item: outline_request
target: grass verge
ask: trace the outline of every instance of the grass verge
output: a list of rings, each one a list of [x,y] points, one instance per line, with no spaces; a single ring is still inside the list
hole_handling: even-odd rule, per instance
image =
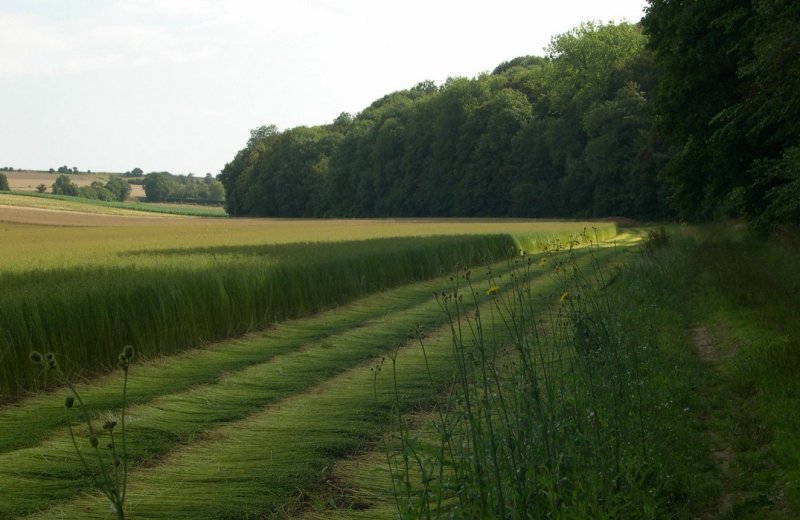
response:
[[[167,204],[161,205],[154,203],[146,203],[131,201],[121,202],[96,200],[78,197],[62,195],[16,192],[5,192],[0,199],[0,203],[30,207],[38,207],[44,209],[53,209],[61,211],[73,211],[97,213],[122,214],[133,214],[140,212],[184,216],[227,218],[224,208],[212,208],[184,207],[174,204]],[[38,202],[32,202],[28,199],[33,199]]]
[[[795,265],[800,242],[794,230],[765,241],[728,228],[673,228],[666,234],[655,233],[649,245],[602,288],[598,297],[606,303],[565,314],[564,329],[551,328],[551,337],[539,335],[545,363],[525,378],[520,353],[490,358],[468,367],[466,390],[450,391],[433,411],[410,420],[401,417],[389,442],[392,473],[386,469],[386,456],[381,446],[337,465],[306,510],[304,518],[371,518],[394,515],[404,518],[753,518],[786,519],[800,517],[800,423],[800,349],[796,316],[800,313],[800,282]],[[527,410],[522,414],[501,402],[504,395],[507,403],[542,404],[547,414]],[[586,358],[589,354],[592,365],[569,364],[571,370],[553,370],[552,363]],[[470,336],[454,343],[464,350],[482,344],[480,338]],[[516,402],[522,388],[537,388],[533,379],[539,376],[541,394],[529,393]],[[540,443],[521,442],[541,427]],[[555,459],[547,452],[548,432],[550,443],[558,443]],[[528,431],[514,428],[535,416]],[[486,380],[481,368],[495,370]],[[474,396],[470,413],[465,395]],[[459,364],[456,349],[451,362]],[[478,360],[480,349],[471,350]]]

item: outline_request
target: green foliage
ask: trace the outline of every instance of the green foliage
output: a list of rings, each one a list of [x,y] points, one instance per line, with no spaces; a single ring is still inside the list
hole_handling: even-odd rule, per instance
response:
[[[52,185],[52,193],[57,195],[78,196],[79,192],[78,186],[70,180],[68,176],[64,174],[61,174]]]
[[[666,359],[656,348],[658,337],[641,324],[642,312],[623,310],[627,289],[609,295],[606,268],[608,251],[596,250],[590,255],[579,252],[574,241],[567,247],[552,247],[544,258],[522,258],[510,270],[511,283],[503,287],[503,278],[490,273],[485,282],[473,282],[468,271],[438,298],[453,330],[451,358],[458,377],[430,415],[432,421],[417,431],[407,429],[409,421],[397,415],[398,438],[389,451],[399,518],[667,518],[685,504],[673,500],[671,459],[676,440],[672,428],[685,412],[669,402],[680,399],[663,386],[657,370]],[[541,301],[539,275],[558,279],[547,300]],[[498,323],[507,333],[497,334]],[[425,352],[425,339],[419,339]]]
[[[113,194],[113,200],[123,202],[127,200],[131,191],[131,186],[129,183],[119,176],[111,176],[104,187]]]
[[[36,187],[36,192],[40,194],[42,194],[46,192],[47,191],[47,187],[46,185],[42,183]]]
[[[79,187],[69,179],[68,175],[62,174],[56,180],[52,187],[52,193],[55,195],[62,195],[78,197],[94,200],[105,201],[113,201],[124,202],[130,193],[131,187],[129,183],[117,176],[113,176],[104,184],[98,180],[93,181],[89,186],[83,186]],[[47,190],[36,189],[40,194]]]
[[[146,196],[149,201],[156,202],[162,201],[169,197],[169,196],[172,191],[172,184],[171,175],[166,172],[152,172],[147,174],[143,183],[143,188],[145,192]]]
[[[10,191],[10,189],[7,176],[3,173],[0,173],[0,191]]]
[[[191,174],[187,176],[174,176],[167,172],[151,172],[146,175],[142,184],[148,200],[154,202],[172,201],[177,202],[186,202],[191,201],[215,203],[221,203],[224,198],[224,187],[208,173],[204,179],[197,179]]]
[[[93,199],[105,201],[117,200],[115,194],[111,191],[100,181],[94,181],[90,184],[92,185],[79,187],[77,191],[77,196],[89,199]]]
[[[586,24],[553,40],[548,57],[521,57],[499,65],[494,72],[473,79],[451,78],[441,87],[429,82],[381,97],[355,117],[344,114],[329,125],[280,131],[272,125],[254,129],[246,146],[225,166],[220,177],[228,195],[226,208],[231,215],[378,217],[387,216],[462,216],[579,217],[621,215],[650,219],[668,216],[665,191],[658,175],[667,155],[654,128],[651,98],[657,76],[640,28],[630,24],[608,25]]]
[[[673,203],[683,218],[699,219],[730,215],[744,216],[760,227],[782,222],[797,222],[798,215],[777,199],[789,199],[793,192],[793,173],[797,168],[791,149],[800,143],[800,60],[796,57],[800,44],[800,4],[787,0],[712,0],[705,2],[677,2],[666,0],[652,0],[643,22],[662,73],[659,89],[659,114],[662,130],[677,150],[666,171]],[[785,189],[786,197],[779,195]]]

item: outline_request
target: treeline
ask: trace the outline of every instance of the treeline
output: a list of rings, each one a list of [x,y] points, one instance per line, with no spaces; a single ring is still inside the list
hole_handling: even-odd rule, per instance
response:
[[[152,172],[147,174],[141,182],[148,201],[157,202],[169,201],[182,202],[194,202],[221,203],[224,199],[224,189],[221,183],[212,177],[209,172],[202,180],[191,175],[173,175],[168,172]]]
[[[441,87],[429,82],[383,97],[354,117],[344,113],[329,125],[280,130],[270,125],[253,130],[247,144],[223,170],[219,177],[226,189],[226,209],[231,215],[300,217],[304,216],[368,217],[373,216],[462,216],[593,217],[620,215],[646,219],[670,217],[666,188],[659,175],[669,157],[655,126],[654,97],[659,75],[641,27],[627,23],[603,25],[589,23],[553,39],[546,57],[521,57],[500,65],[491,73],[472,79],[451,77]]]
[[[704,2],[652,1],[641,24],[586,24],[553,39],[545,57],[520,57],[474,79],[450,78],[441,87],[429,82],[383,97],[354,117],[344,113],[329,125],[280,131],[272,125],[258,128],[219,176],[227,192],[227,209],[231,215],[278,216],[463,216],[596,217],[619,215],[643,219],[679,218],[693,221],[744,216],[753,226],[764,228],[784,222],[800,222],[800,30],[800,2],[785,0],[711,0]]]
[[[708,0],[701,2],[680,2],[673,0],[651,0],[648,14],[642,21],[661,72],[658,101],[658,113],[663,134],[668,139],[674,151],[664,173],[669,182],[671,203],[681,217],[692,220],[702,220],[728,216],[743,216],[752,224],[764,228],[783,222],[800,223],[800,3],[796,0]]]
[[[66,174],[61,174],[56,179],[52,186],[52,194],[72,196],[96,200],[124,202],[129,197],[131,190],[131,185],[125,180],[118,176],[111,176],[105,184],[100,181],[94,181],[88,186],[79,186],[70,180]],[[46,186],[42,185],[37,189],[41,194],[46,190]]]

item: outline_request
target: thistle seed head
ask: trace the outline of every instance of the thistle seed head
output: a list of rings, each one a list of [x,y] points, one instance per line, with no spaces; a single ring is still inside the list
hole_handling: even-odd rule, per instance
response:
[[[122,354],[126,360],[130,360],[134,358],[135,352],[134,347],[131,345],[127,345],[123,347]]]
[[[69,409],[71,409],[74,405],[74,397],[72,396],[67,396],[64,403],[66,408]]]

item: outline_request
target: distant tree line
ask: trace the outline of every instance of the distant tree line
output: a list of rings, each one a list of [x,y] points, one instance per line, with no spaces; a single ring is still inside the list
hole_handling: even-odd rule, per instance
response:
[[[61,165],[58,169],[50,168],[48,173],[71,174],[81,174],[80,170],[76,167],[71,168],[65,165]],[[86,173],[91,173],[91,170],[86,170],[85,174]]]
[[[344,113],[329,125],[283,130],[268,125],[253,130],[247,143],[224,168],[219,177],[225,187],[227,212],[236,216],[463,216],[596,217],[619,215],[649,220],[679,217],[688,221],[740,216],[757,226],[800,221],[800,30],[800,3],[787,0],[710,0],[703,2],[652,0],[642,24],[585,24],[552,40],[545,57],[520,56],[475,79],[449,78],[441,87],[429,82],[382,97],[354,117]]]
[[[56,179],[52,186],[52,194],[65,195],[97,200],[124,202],[128,198],[131,191],[131,185],[126,181],[118,176],[111,176],[105,184],[100,181],[94,181],[88,186],[79,186],[72,182],[67,174],[61,174]],[[40,187],[36,189],[41,193],[45,192]]]
[[[138,177],[143,175],[144,173],[142,169],[138,167],[136,167],[131,170],[124,173],[123,176],[130,177]]]
[[[197,178],[190,174],[186,176],[182,175],[173,175],[168,172],[152,172],[147,174],[141,182],[148,200],[155,202],[171,201],[180,202],[191,202],[220,203],[224,201],[225,193],[222,183],[216,179],[209,173],[203,178]]]
[[[344,113],[329,125],[280,131],[272,125],[255,129],[246,145],[222,171],[220,178],[226,189],[228,212],[233,215],[276,216],[463,216],[592,217],[620,215],[649,219],[670,217],[665,186],[658,174],[669,158],[653,122],[654,98],[658,75],[641,28],[627,23],[603,25],[588,23],[552,40],[547,57],[520,57],[474,79],[450,78],[440,88],[430,81],[381,98],[354,117]]]

